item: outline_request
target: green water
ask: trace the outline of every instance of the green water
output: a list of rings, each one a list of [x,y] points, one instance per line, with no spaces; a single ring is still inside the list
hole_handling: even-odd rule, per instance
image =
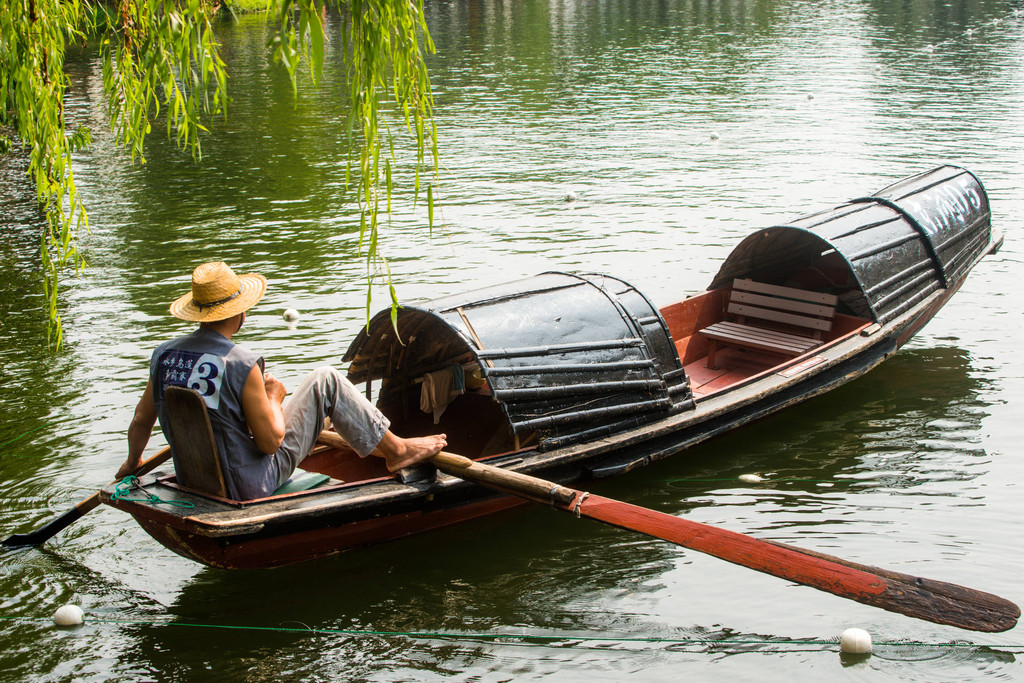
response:
[[[939,163],[959,163],[977,174],[990,193],[994,225],[1008,236],[1003,250],[980,265],[952,301],[907,348],[858,382],[659,465],[594,487],[607,495],[739,531],[913,574],[962,583],[1024,602],[1019,574],[1023,365],[1020,354],[1022,249],[1018,237],[1024,212],[1024,5],[1018,1],[933,2],[849,1],[427,2],[438,54],[430,59],[443,155],[440,186],[444,227],[429,232],[425,206],[401,195],[383,246],[402,299],[431,298],[553,269],[608,272],[629,280],[661,305],[705,288],[730,248],[748,231],[856,197]],[[0,681],[638,680],[970,680],[1020,678],[1024,630],[982,635],[889,614],[650,540],[531,507],[482,521],[282,570],[230,573],[199,567],[161,548],[124,515],[98,509],[41,548],[0,552]],[[318,90],[303,82],[296,104],[285,76],[266,61],[261,17],[219,27],[231,74],[232,116],[213,125],[199,165],[157,134],[149,141],[146,165],[132,167],[87,105],[99,102],[100,67],[88,54],[74,60],[70,115],[93,126],[96,143],[75,168],[90,213],[89,270],[64,285],[66,351],[47,353],[34,253],[40,227],[14,159],[0,160],[0,530],[4,536],[34,528],[108,482],[125,455],[124,431],[145,381],[148,353],[158,341],[188,328],[165,314],[197,263],[215,258],[267,275],[271,289],[248,321],[241,341],[264,352],[274,373],[292,388],[310,368],[337,362],[365,319],[366,267],[359,254],[357,215],[345,183],[344,84],[334,61]],[[843,661],[831,639],[852,625],[872,632],[877,652],[866,661]],[[89,621],[82,629],[58,630],[49,622],[57,605],[80,603]],[[303,314],[294,328],[280,318],[287,307]],[[766,475],[764,485],[743,484],[739,474]],[[372,309],[387,305],[387,290],[377,287]]]

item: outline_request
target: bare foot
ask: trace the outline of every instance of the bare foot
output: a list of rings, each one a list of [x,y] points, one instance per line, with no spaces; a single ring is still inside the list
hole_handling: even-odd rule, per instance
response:
[[[388,431],[374,452],[385,458],[387,469],[392,472],[415,464],[431,457],[441,451],[447,444],[446,435],[442,434],[421,437],[407,438],[399,437]]]

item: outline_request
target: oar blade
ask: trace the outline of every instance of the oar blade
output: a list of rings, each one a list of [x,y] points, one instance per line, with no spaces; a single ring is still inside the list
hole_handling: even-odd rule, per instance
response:
[[[22,547],[39,546],[93,509],[100,503],[98,493],[82,501],[70,509],[46,523],[45,525],[31,532],[23,534],[14,534],[2,541],[2,547]]]
[[[100,494],[97,492],[78,503],[72,508],[51,520],[41,527],[31,532],[23,534],[14,534],[0,542],[3,547],[22,547],[39,546],[98,506],[100,502]],[[144,462],[132,473],[136,476],[141,476],[151,471],[170,458],[170,447],[166,447]]]
[[[879,608],[936,623],[982,632],[1002,632],[1014,627],[1021,614],[1018,605],[1001,597],[959,585],[922,578],[851,562],[839,558],[778,543],[763,541],[741,534],[595,495],[589,494],[572,509],[585,517],[614,526],[635,531],[718,557],[727,561]]]
[[[902,573],[883,568],[861,564],[823,553],[776,542],[766,541],[771,544],[833,563],[870,573],[880,577],[886,581],[888,593],[898,595],[900,600],[912,605],[921,600],[931,600],[935,606],[932,611],[939,613],[943,599],[947,600],[948,621],[935,621],[959,626],[967,618],[981,627],[987,621],[988,627],[971,629],[989,632],[1001,632],[1014,627],[1021,614],[1021,608],[1011,601],[993,594],[960,585]],[[964,605],[971,607],[966,615],[959,617],[953,616],[961,613]]]
[[[897,581],[886,578],[886,591],[875,600],[869,598],[858,601],[891,611],[933,622],[981,632],[1003,632],[1015,627],[1021,614],[1020,608],[1016,604],[994,595],[965,587],[908,576],[908,581]],[[924,586],[941,584],[958,588],[959,596],[933,591]]]

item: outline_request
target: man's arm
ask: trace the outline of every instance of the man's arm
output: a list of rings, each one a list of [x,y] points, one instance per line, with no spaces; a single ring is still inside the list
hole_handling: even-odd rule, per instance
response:
[[[243,388],[242,407],[255,443],[260,450],[267,454],[274,453],[282,444],[285,433],[285,424],[282,411],[282,404],[287,392],[283,384],[269,373],[264,377],[259,365],[254,365]]]
[[[150,438],[157,416],[153,394],[152,380],[149,380],[143,394],[138,403],[128,429],[128,457],[117,472],[116,478],[120,479],[130,474],[138,468],[141,462],[141,457]]]

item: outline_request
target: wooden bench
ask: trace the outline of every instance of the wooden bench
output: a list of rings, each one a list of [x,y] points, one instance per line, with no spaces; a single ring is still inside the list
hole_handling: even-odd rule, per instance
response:
[[[175,472],[178,484],[204,494],[227,499],[227,487],[206,404],[198,392],[191,389],[172,385],[166,387],[164,393],[170,430],[175,444]],[[326,475],[296,469],[291,478],[271,495],[277,495],[316,488],[330,482],[331,478]]]
[[[699,331],[709,342],[707,368],[716,369],[715,355],[720,346],[730,345],[757,349],[791,357],[799,356],[823,344],[823,334],[831,330],[838,298],[833,295],[757,282],[747,279],[735,279],[733,284],[726,312],[733,319],[716,323]],[[758,325],[750,324],[752,319],[763,323]]]

